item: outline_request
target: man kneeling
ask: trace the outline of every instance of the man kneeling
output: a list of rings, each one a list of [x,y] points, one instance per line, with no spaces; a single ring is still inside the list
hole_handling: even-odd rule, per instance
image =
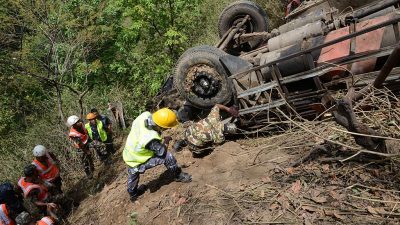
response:
[[[227,122],[225,124],[221,119],[220,110],[225,111],[229,113],[232,117],[238,117],[239,113],[235,106],[229,107],[220,104],[216,104],[211,110],[207,117],[197,122],[190,122],[184,133],[184,140],[178,141],[174,146],[174,150],[178,152],[181,147],[188,145],[194,156],[200,155],[212,149],[216,145],[222,144],[225,140],[225,134],[235,134],[237,129],[235,124]]]

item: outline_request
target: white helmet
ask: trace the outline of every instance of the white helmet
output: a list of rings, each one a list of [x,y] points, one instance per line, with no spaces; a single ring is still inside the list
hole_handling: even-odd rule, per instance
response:
[[[33,155],[36,157],[41,157],[45,155],[47,151],[46,147],[42,145],[36,145],[33,150]]]
[[[68,117],[67,121],[67,125],[70,127],[72,126],[79,121],[79,117],[75,115],[71,115],[73,116]]]

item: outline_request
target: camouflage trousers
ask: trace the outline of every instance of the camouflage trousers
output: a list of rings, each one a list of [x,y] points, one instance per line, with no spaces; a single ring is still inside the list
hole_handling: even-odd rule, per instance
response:
[[[153,157],[144,163],[138,166],[133,168],[131,167],[128,168],[128,176],[127,189],[128,193],[132,196],[135,196],[136,194],[139,182],[140,174],[142,174],[147,170],[156,166],[163,164],[165,165],[167,169],[173,172],[177,171],[179,168],[176,160],[174,156],[169,152],[168,151],[164,158],[157,157]]]

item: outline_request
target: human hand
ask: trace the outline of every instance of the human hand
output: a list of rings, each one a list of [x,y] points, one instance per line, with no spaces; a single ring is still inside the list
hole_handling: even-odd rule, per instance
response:
[[[170,136],[165,136],[164,139],[164,144],[166,145],[170,144],[169,143],[172,139],[172,137]]]
[[[57,204],[53,203],[47,203],[46,206],[48,210],[55,209],[57,208]]]
[[[234,117],[238,117],[239,116],[239,112],[236,106],[231,106],[230,108],[229,106],[229,111],[228,112]]]

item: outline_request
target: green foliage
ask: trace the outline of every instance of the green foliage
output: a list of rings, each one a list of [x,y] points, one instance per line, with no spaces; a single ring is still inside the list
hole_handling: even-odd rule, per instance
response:
[[[1,37],[0,44],[20,43],[0,52],[0,85],[1,85],[0,132],[2,139],[0,158],[7,163],[7,169],[0,175],[0,179],[5,178],[10,179],[19,175],[24,164],[29,163],[31,157],[30,152],[33,146],[40,143],[50,147],[63,159],[78,160],[66,136],[67,128],[59,120],[59,114],[63,112],[66,116],[79,113],[78,94],[88,87],[92,87],[84,99],[84,112],[95,106],[104,112],[108,102],[122,101],[127,118],[133,118],[144,110],[148,99],[156,94],[164,80],[171,72],[175,61],[185,49],[195,44],[202,33],[201,28],[205,18],[200,9],[201,1],[169,0],[130,0],[100,1],[96,0],[48,1],[1,0],[0,15],[4,22],[0,27]],[[9,33],[17,33],[13,27],[19,27],[23,35],[7,39]],[[63,170],[76,171],[80,167],[78,162],[72,169],[70,164],[63,164]],[[57,104],[63,110],[58,112]]]
[[[64,163],[62,166],[69,176],[63,178],[68,179],[81,169],[76,153],[67,139],[67,129],[60,119],[60,112],[66,115],[79,114],[79,94],[87,88],[92,87],[83,99],[83,110],[85,114],[94,106],[104,113],[108,103],[119,101],[123,103],[126,117],[129,121],[145,110],[146,102],[156,94],[166,77],[171,74],[176,60],[187,48],[201,44],[213,45],[218,41],[217,23],[220,12],[233,0],[214,1],[210,0],[122,0],[109,1],[93,0],[50,1],[0,0],[0,90],[0,133],[1,137],[0,158],[6,165],[0,175],[0,180],[5,179],[15,180],[21,173],[21,168],[31,160],[31,150],[35,144],[44,144],[54,151]],[[256,0],[274,18],[283,11],[281,1],[267,0]],[[280,22],[271,20],[274,25]]]

